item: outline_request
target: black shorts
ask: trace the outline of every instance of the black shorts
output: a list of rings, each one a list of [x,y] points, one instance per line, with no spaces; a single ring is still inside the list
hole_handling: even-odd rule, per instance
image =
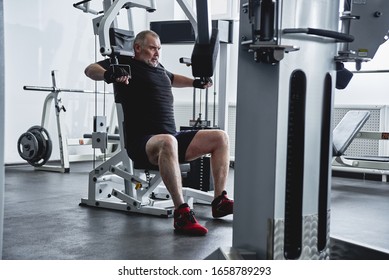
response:
[[[150,138],[155,135],[145,135],[132,139],[127,143],[126,147],[127,153],[134,163],[134,168],[143,169],[158,169],[158,167],[151,164],[148,159],[146,152],[146,144]],[[192,140],[198,131],[199,130],[185,130],[183,131],[179,131],[172,135],[177,139],[178,145],[178,154],[180,163],[185,163],[185,157],[187,149]]]

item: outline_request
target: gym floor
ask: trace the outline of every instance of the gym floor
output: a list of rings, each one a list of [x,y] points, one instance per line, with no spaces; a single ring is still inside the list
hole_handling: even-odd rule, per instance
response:
[[[204,259],[220,247],[230,247],[232,243],[232,216],[221,219],[213,219],[209,206],[196,204],[194,209],[198,220],[210,230],[205,237],[190,237],[173,234],[173,219],[79,206],[80,199],[87,197],[88,174],[92,167],[92,162],[71,163],[70,173],[66,174],[52,172],[36,171],[30,166],[5,166],[5,201],[3,259],[18,260],[41,260],[58,259],[63,260],[72,259],[79,260],[120,259],[189,260]],[[385,253],[383,259],[389,254],[389,220],[386,215],[389,211],[389,183],[369,180],[334,177],[331,195],[331,240],[344,240],[353,244],[358,244]],[[233,169],[230,170],[229,185],[233,184]],[[233,196],[232,186],[228,193]],[[366,253],[364,258],[370,258]]]

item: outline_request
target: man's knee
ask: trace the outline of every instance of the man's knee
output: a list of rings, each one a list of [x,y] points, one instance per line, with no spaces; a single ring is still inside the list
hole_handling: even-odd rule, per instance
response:
[[[149,159],[153,164],[157,164],[161,155],[164,156],[173,156],[176,154],[178,144],[176,138],[170,135],[156,135],[151,138],[147,144],[146,148]]]
[[[177,151],[178,143],[176,138],[171,135],[164,135],[161,137],[160,148],[160,152],[173,153]]]
[[[225,150],[229,149],[229,137],[227,133],[223,130],[201,130],[205,133],[202,135],[206,136],[201,140],[201,145],[204,145],[204,147],[208,147],[212,151],[223,149]]]
[[[216,136],[216,140],[218,144],[224,146],[224,147],[228,147],[229,145],[229,137],[227,133],[223,130],[215,130]]]

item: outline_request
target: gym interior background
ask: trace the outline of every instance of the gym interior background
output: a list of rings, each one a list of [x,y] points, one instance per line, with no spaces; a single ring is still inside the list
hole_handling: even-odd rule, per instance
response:
[[[22,90],[25,85],[52,86],[50,71],[58,70],[58,86],[64,88],[90,90],[94,89],[112,91],[110,87],[100,83],[95,84],[84,75],[83,71],[88,64],[102,58],[96,49],[96,39],[93,34],[92,15],[83,13],[73,7],[74,0],[55,1],[32,0],[3,0],[2,21],[4,29],[4,76],[1,71],[0,89],[1,115],[0,132],[4,137],[4,146],[0,140],[0,152],[1,168],[5,167],[5,177],[1,169],[0,185],[5,180],[5,191],[0,200],[0,211],[5,198],[4,211],[0,213],[5,215],[4,230],[3,258],[18,259],[106,258],[125,258],[136,257],[136,252],[127,252],[122,255],[109,254],[105,256],[101,250],[88,249],[88,253],[82,254],[65,252],[59,249],[35,254],[36,248],[22,249],[26,244],[22,242],[21,238],[29,239],[29,229],[37,237],[40,229],[34,227],[34,219],[23,219],[24,213],[32,210],[36,217],[56,213],[58,220],[50,220],[50,226],[64,222],[60,216],[61,210],[74,211],[79,215],[86,215],[83,222],[88,223],[87,217],[97,219],[91,210],[79,209],[77,200],[87,191],[86,178],[90,165],[73,164],[69,174],[36,172],[21,159],[17,151],[16,146],[19,136],[32,126],[41,124],[42,108],[46,93]],[[389,96],[387,90],[387,73],[357,74],[345,90],[337,91],[335,95],[335,107],[343,108],[354,107],[380,108],[389,104]],[[230,109],[229,130],[230,137],[234,140],[234,112],[236,97],[238,48],[237,41],[239,21],[239,1],[211,0],[213,19],[226,19],[234,21],[234,43],[228,46],[228,74],[227,95]],[[92,131],[94,111],[94,95],[81,93],[63,93],[61,97],[66,110],[64,117],[64,129],[69,138],[75,138]],[[140,9],[135,15],[135,31],[147,30],[151,21],[174,20],[187,19],[175,0],[163,0],[163,6],[158,2],[158,10],[151,14]],[[193,45],[163,45],[161,62],[166,68],[173,72],[191,75],[190,69],[179,62],[179,57],[190,57]],[[178,112],[177,119],[178,125],[187,125],[188,120],[187,108],[192,108],[192,89],[174,89],[174,95]],[[386,42],[378,51],[373,61],[363,64],[363,70],[388,70],[389,46]],[[369,187],[370,182],[360,180],[355,183],[367,197],[371,189],[388,199],[388,184],[375,182]],[[101,217],[101,228],[107,227],[106,221],[110,221],[111,230],[105,230],[104,235],[119,229],[117,223],[126,228],[124,221],[129,219],[125,216],[108,213],[106,217]],[[48,130],[53,142],[53,152],[50,160],[59,160],[59,155],[55,130],[54,112]],[[194,254],[194,258],[203,258],[215,249],[202,240],[200,251]],[[164,246],[165,253],[156,253],[154,258],[175,259],[177,250],[169,250]],[[151,223],[155,220],[148,217],[134,217],[141,229],[146,227],[141,223]],[[343,193],[346,197],[353,186],[339,187],[341,191],[337,193],[336,200],[340,200]],[[78,181],[82,182],[74,193],[66,189],[66,184],[73,184]],[[89,151],[90,147],[77,147],[69,150],[70,154]],[[225,237],[217,246],[230,246],[231,237]],[[158,226],[151,232],[136,232],[145,236],[158,235]],[[231,220],[222,225],[228,236],[231,232]],[[20,225],[25,233],[11,231],[11,225]],[[122,244],[118,242],[113,244],[112,252],[121,249]],[[387,245],[389,242],[388,233],[389,225],[385,224]],[[61,247],[60,241],[54,239],[52,246]],[[213,240],[218,239],[217,226],[215,226]],[[338,206],[350,215],[348,206]],[[53,240],[48,234],[41,242]],[[49,203],[46,208],[38,197]],[[17,207],[27,206],[15,214]],[[344,217],[339,213],[338,219],[340,224]],[[112,101],[112,96],[107,96],[108,104]],[[63,219],[72,218],[64,213]],[[74,248],[67,243],[64,248]],[[217,82],[215,88],[211,92],[218,91]],[[142,258],[153,258],[150,254]],[[192,258],[189,254],[181,258]],[[158,247],[160,243],[148,246]],[[124,15],[118,19],[125,21]],[[210,108],[214,105],[210,99]],[[98,96],[100,102],[104,97]],[[6,174],[10,174],[9,181]]]

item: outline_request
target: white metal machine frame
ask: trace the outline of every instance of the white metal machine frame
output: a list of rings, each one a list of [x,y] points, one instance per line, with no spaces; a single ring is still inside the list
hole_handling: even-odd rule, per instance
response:
[[[114,155],[106,161],[102,163],[89,173],[88,198],[81,200],[81,206],[91,206],[138,213],[154,215],[165,217],[172,217],[174,208],[170,196],[164,187],[161,185],[162,179],[158,171],[141,169],[134,169],[132,161],[130,160],[124,147],[123,127],[122,123],[123,119],[121,104],[116,104],[117,108],[119,123],[119,137],[120,141],[119,152]],[[210,203],[213,199],[213,194],[189,188],[183,188],[183,193],[185,201],[192,206],[194,202],[199,202]]]

